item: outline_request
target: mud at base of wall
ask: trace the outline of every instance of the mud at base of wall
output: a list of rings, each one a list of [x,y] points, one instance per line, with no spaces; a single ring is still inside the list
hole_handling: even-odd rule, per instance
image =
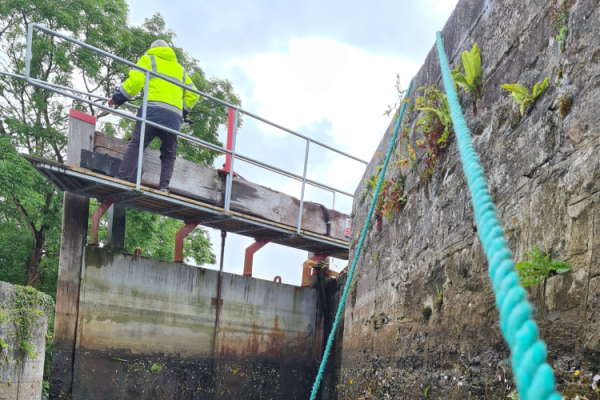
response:
[[[72,398],[77,400],[116,399],[124,400],[165,399],[192,400],[285,400],[306,399],[309,395],[310,385],[317,367],[306,368],[306,363],[285,362],[254,358],[250,359],[216,359],[211,358],[183,359],[157,354],[132,354],[126,351],[104,352],[79,348],[76,363],[76,372]]]

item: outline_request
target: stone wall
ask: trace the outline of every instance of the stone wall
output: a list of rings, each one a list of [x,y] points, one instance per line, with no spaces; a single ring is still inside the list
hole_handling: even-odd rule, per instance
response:
[[[552,276],[530,289],[530,298],[536,307],[535,317],[549,348],[549,356],[564,394],[571,398],[577,394],[591,396],[591,376],[600,372],[600,157],[600,6],[597,0],[568,0],[568,31],[563,52],[556,38],[557,0],[461,0],[442,32],[451,64],[455,66],[461,52],[476,42],[481,50],[484,70],[483,94],[474,107],[471,97],[462,93],[460,97],[498,209],[516,260],[523,259],[526,252],[538,247],[572,266],[570,274]],[[424,179],[423,153],[415,143],[422,136],[414,130],[418,112],[407,113],[408,127],[398,145],[387,178],[404,177],[407,203],[397,217],[374,224],[367,239],[345,315],[342,361],[338,385],[339,399],[504,399],[513,389],[508,350],[499,332],[497,312],[487,273],[487,264],[476,233],[470,201],[454,141],[443,153],[430,179]],[[522,117],[512,99],[499,86],[504,83],[520,83],[529,87],[549,76],[550,86]],[[382,160],[392,129],[386,134],[355,195],[353,233],[358,234],[365,218],[371,196],[366,195],[366,179],[374,174]],[[441,83],[437,54],[433,48],[414,82],[414,87]],[[410,160],[409,143],[417,152],[417,161],[405,169],[400,159]]]
[[[44,361],[48,320],[48,315],[52,312],[53,302],[50,297],[33,289],[13,285],[0,281],[0,400],[37,400],[41,398],[44,367]]]
[[[85,252],[77,324],[77,339],[75,348],[72,397],[76,399],[220,399],[307,399],[322,343],[317,294],[314,288],[303,288],[225,273],[220,278],[217,271],[114,253],[95,247],[87,247]]]

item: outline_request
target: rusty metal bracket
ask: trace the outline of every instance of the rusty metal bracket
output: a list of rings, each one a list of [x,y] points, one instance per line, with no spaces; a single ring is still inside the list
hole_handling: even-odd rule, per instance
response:
[[[185,237],[195,229],[201,222],[196,220],[192,220],[190,221],[186,221],[184,226],[176,233],[175,241],[174,256],[174,262],[181,263],[183,262],[183,253],[184,241]]]
[[[92,218],[91,245],[98,245],[99,240],[98,239],[98,235],[99,225],[101,218],[106,212],[114,202],[111,198],[103,201],[93,214]]]
[[[243,276],[252,276],[253,266],[253,258],[254,254],[268,243],[269,243],[269,240],[256,240],[253,244],[247,247],[245,251],[244,267]]]
[[[221,298],[216,297],[212,297],[211,300],[211,305],[216,307],[218,306],[222,306],[223,304],[223,299]]]

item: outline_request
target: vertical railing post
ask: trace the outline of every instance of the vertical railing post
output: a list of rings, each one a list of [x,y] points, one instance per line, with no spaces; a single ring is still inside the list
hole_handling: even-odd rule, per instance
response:
[[[138,158],[136,180],[136,190],[139,191],[141,190],[141,185],[142,167],[144,150],[146,121],[147,112],[148,94],[148,90],[150,75],[148,71],[145,71],[144,96],[143,95],[142,113],[141,117],[142,119],[140,127],[140,133],[138,154]]]
[[[236,124],[235,118],[236,114],[236,110],[230,107],[229,106],[228,111],[227,139],[226,148],[231,151],[233,147],[233,134]],[[231,169],[231,154],[226,153],[226,159],[224,167],[225,172],[229,172]]]
[[[25,75],[28,80],[31,78],[31,68],[32,48],[33,32],[34,24],[29,22],[27,29],[27,42],[26,46],[25,65]]]
[[[306,140],[305,154],[304,161],[303,174],[302,178],[301,193],[300,203],[296,229],[297,234],[301,234],[301,228],[303,213],[304,200],[306,183],[307,168],[309,151],[310,145],[310,141]]]
[[[224,209],[226,213],[230,211],[231,198],[232,192],[232,185],[234,173],[234,164],[236,152],[236,141],[238,125],[239,117],[239,111],[236,109],[234,112],[232,135],[231,136],[231,149],[229,164],[229,168],[227,177],[226,182],[225,194]]]
[[[336,194],[336,192],[334,191],[332,191],[332,210],[335,210]]]

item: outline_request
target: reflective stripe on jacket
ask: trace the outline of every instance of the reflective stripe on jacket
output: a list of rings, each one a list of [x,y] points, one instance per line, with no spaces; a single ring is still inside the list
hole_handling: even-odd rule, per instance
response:
[[[181,110],[184,109],[189,111],[197,101],[199,96],[195,93],[191,92],[160,78],[151,76],[148,85],[148,99],[149,105],[158,106],[172,110],[181,114]],[[150,70],[166,75],[186,84],[188,87],[196,89],[190,77],[186,74],[184,69],[177,61],[175,53],[170,47],[155,47],[150,49],[138,60],[137,65],[145,69]],[[129,73],[128,77],[122,84],[120,91],[129,101],[144,89],[145,82],[145,73],[136,69],[132,69]]]

